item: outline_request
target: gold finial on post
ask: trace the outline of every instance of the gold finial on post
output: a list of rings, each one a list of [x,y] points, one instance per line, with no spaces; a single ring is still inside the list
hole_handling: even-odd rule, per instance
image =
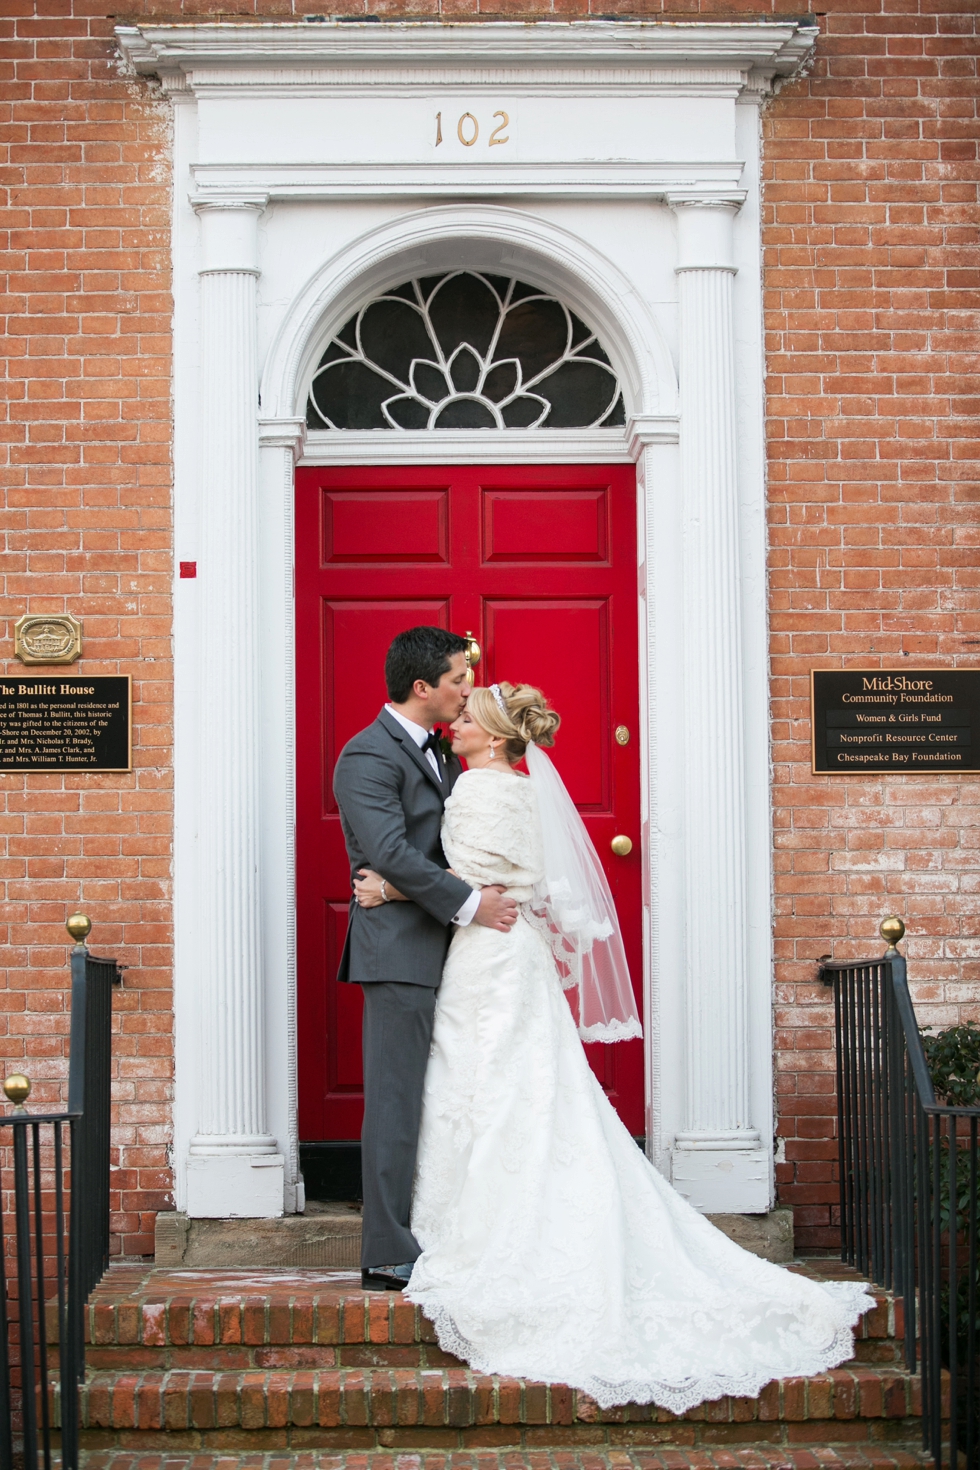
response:
[[[32,1085],[29,1078],[25,1075],[20,1073],[13,1073],[3,1081],[3,1090],[9,1101],[14,1105],[14,1113],[24,1113],[25,1109],[23,1105],[31,1091]]]
[[[76,947],[84,948],[86,940],[92,928],[91,920],[85,915],[81,913],[75,913],[68,918],[65,927],[71,938],[75,941]]]
[[[885,918],[879,926],[879,933],[888,946],[887,954],[896,953],[896,946],[902,939],[906,931],[904,923],[899,917],[893,915]]]

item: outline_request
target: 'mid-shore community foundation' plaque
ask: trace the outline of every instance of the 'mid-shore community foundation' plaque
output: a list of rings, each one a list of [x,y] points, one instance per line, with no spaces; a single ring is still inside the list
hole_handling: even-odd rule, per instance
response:
[[[811,715],[812,769],[814,773],[839,774],[970,772],[980,771],[980,670],[877,670],[811,671]]]
[[[131,682],[129,676],[88,676],[66,677],[53,676],[0,678],[0,771],[123,771],[131,768]]]

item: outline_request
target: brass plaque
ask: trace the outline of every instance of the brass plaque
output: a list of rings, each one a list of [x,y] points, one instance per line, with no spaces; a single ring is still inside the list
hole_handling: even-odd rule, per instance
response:
[[[27,665],[63,665],[72,663],[81,655],[83,624],[70,614],[36,614],[22,616],[15,624],[15,657]]]
[[[123,771],[131,769],[131,681],[129,676],[28,676],[0,677],[0,771]]]
[[[887,669],[811,671],[811,714],[812,772],[839,775],[950,772],[976,772],[980,767],[980,669]]]

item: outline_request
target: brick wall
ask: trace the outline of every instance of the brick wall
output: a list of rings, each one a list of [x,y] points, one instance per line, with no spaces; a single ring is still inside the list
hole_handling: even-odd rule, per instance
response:
[[[145,85],[120,81],[110,42],[112,23],[91,5],[8,0],[0,18],[0,230],[3,256],[0,307],[5,335],[0,424],[2,558],[0,571],[0,673],[26,671],[11,660],[14,620],[26,611],[70,611],[85,621],[84,655],[72,672],[133,675],[133,772],[123,775],[0,775],[0,1066],[32,1076],[35,1103],[58,1101],[66,1073],[68,1017],[65,918],[79,907],[93,918],[92,948],[130,966],[116,1001],[114,1232],[124,1253],[152,1252],[153,1213],[170,1198],[167,1153],[172,1064],[170,879],[171,773],[169,198],[167,113]]]
[[[980,1015],[975,911],[980,869],[980,782],[960,777],[814,778],[808,773],[808,668],[905,660],[976,665],[980,644],[976,451],[978,400],[977,32],[974,0],[835,0],[819,15],[822,37],[810,76],[785,87],[765,111],[765,252],[769,404],[778,1058],[782,1200],[795,1205],[801,1245],[833,1246],[833,1084],[827,995],[813,983],[816,956],[876,952],[876,923],[889,910],[905,916],[921,1014],[927,1021]],[[118,1237],[123,1252],[149,1251],[152,1211],[167,1200],[168,1105],[171,1076],[169,858],[170,789],[168,112],[150,83],[120,77],[110,38],[116,20],[293,15],[289,0],[138,4],[112,17],[94,0],[7,0],[0,22],[2,308],[7,335],[0,462],[3,489],[2,652],[11,650],[11,622],[25,610],[71,610],[86,621],[86,671],[134,674],[134,772],[128,776],[0,776],[1,1060],[38,1078],[37,1097],[53,1101],[65,1071],[64,918],[79,905],[94,917],[96,946],[132,965],[117,1003]],[[571,17],[589,13],[588,0],[398,3],[331,0],[331,13]],[[595,12],[723,18],[800,13],[795,0],[663,5],[599,0]]]
[[[980,659],[980,519],[977,512],[980,448],[980,271],[977,145],[977,13],[973,4],[851,0],[827,7],[816,63],[808,80],[785,88],[765,117],[765,297],[768,368],[771,649],[775,832],[777,1090],[784,1161],[777,1166],[781,1200],[795,1206],[798,1243],[836,1248],[833,1035],[828,993],[815,982],[814,958],[831,952],[838,959],[882,952],[876,925],[892,911],[908,924],[910,971],[922,1023],[979,1018],[980,776],[814,777],[809,773],[809,668],[945,664],[976,668]]]

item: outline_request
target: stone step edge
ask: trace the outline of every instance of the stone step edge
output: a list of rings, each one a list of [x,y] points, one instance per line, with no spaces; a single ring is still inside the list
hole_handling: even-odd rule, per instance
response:
[[[202,1347],[241,1345],[267,1347],[303,1344],[329,1346],[352,1344],[383,1345],[435,1344],[435,1329],[418,1307],[404,1299],[401,1293],[355,1292],[348,1295],[326,1294],[175,1294],[159,1302],[108,1302],[92,1299],[85,1312],[85,1341],[93,1346]],[[876,1306],[857,1323],[856,1339],[904,1340],[902,1305],[886,1293],[875,1292]],[[50,1322],[49,1341],[57,1340],[57,1316]]]
[[[838,1369],[814,1377],[774,1380],[755,1398],[724,1398],[707,1402],[678,1417],[654,1405],[628,1405],[602,1411],[589,1396],[566,1387],[477,1374],[468,1369],[375,1369],[219,1372],[179,1370],[140,1373],[100,1372],[90,1374],[81,1390],[82,1425],[87,1429],[190,1429],[370,1426],[466,1427],[476,1425],[542,1425],[668,1423],[685,1421],[721,1423],[832,1421],[921,1417],[921,1381],[912,1375],[871,1369]]]
[[[413,1453],[397,1452],[405,1470],[523,1470],[839,1470],[908,1470],[933,1464],[930,1453],[903,1446],[854,1444],[782,1446],[766,1441],[694,1448],[665,1445],[634,1450],[621,1445],[610,1452],[603,1446],[520,1449],[423,1450]],[[288,1449],[233,1451],[218,1449],[166,1450],[166,1470],[350,1470],[353,1460],[349,1451]],[[125,1449],[87,1450],[85,1470],[160,1470],[160,1452]],[[356,1452],[357,1470],[396,1470],[395,1456],[390,1448]]]

